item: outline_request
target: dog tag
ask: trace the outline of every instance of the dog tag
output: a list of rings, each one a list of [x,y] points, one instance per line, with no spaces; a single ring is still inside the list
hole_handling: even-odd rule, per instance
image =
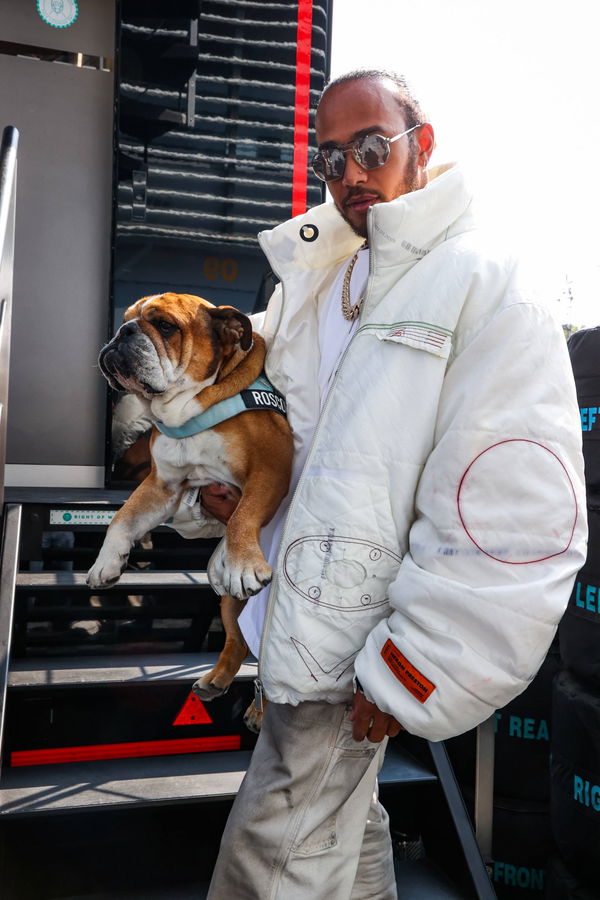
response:
[[[182,497],[182,502],[189,507],[194,507],[198,498],[199,491],[199,487],[194,487],[186,490]]]

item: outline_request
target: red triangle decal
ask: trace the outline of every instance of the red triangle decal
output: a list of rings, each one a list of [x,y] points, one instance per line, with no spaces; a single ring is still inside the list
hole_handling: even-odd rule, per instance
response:
[[[213,721],[209,715],[202,701],[191,691],[172,724],[173,726],[184,725],[188,725],[209,724]]]

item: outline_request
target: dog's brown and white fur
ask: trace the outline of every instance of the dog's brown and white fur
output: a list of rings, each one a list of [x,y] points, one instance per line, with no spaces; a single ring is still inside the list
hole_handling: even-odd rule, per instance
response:
[[[241,603],[271,581],[271,571],[259,546],[260,529],[269,522],[288,489],[292,456],[292,435],[284,417],[268,410],[249,410],[196,435],[184,438],[166,437],[154,425],[151,440],[151,472],[113,518],[97,560],[88,573],[88,584],[96,590],[114,586],[124,569],[133,543],[176,512],[185,489],[219,481],[236,485],[243,494],[227,525],[226,533],[209,563],[208,572],[213,589],[222,596],[222,613],[227,639],[216,667],[196,684],[195,689],[206,700],[225,692],[248,651],[236,621]],[[264,367],[265,347],[261,336],[253,334],[249,318],[231,307],[217,307],[194,295],[167,293],[140,299],[126,311],[123,325],[100,353],[99,364],[104,375],[115,389],[133,392],[145,399],[151,419],[176,428],[214,404],[234,395],[257,379]]]

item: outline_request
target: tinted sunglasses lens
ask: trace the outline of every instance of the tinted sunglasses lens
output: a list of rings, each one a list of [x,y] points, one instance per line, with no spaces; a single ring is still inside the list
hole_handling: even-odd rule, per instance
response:
[[[359,165],[366,169],[373,169],[381,166],[385,164],[389,157],[390,151],[390,144],[383,136],[376,134],[369,134],[356,143],[356,153],[359,158]]]
[[[313,170],[315,174],[320,180],[327,181],[327,168],[325,160],[322,154],[319,152],[313,156],[311,164]]]
[[[344,172],[345,164],[345,157],[344,152],[334,147],[333,149],[320,151],[313,157],[312,163],[312,167],[317,177],[326,182],[341,178]]]

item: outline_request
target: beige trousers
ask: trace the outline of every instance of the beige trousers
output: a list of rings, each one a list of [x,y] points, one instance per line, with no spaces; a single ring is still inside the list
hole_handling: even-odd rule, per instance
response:
[[[397,899],[388,818],[377,797],[377,775],[383,761],[386,743],[354,742],[348,706],[307,701],[297,706],[268,703],[262,729],[252,759],[227,823],[207,900],[393,900]]]

